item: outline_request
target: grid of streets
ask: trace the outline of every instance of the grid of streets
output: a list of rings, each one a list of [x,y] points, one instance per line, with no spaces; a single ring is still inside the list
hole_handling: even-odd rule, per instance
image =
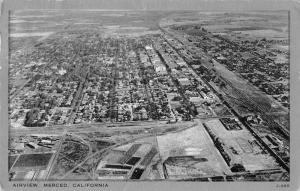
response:
[[[136,36],[125,34],[113,34],[105,35],[96,29],[86,30],[75,28],[60,30],[37,39],[34,35],[21,40],[11,37],[10,48],[10,104],[9,108],[10,124],[9,172],[11,180],[87,180],[118,179],[212,181],[244,181],[289,180],[289,75],[288,50],[281,47],[288,46],[288,39],[257,37],[234,31],[220,32],[204,25],[179,21],[175,19],[188,17],[182,13],[175,13],[160,19],[154,26],[158,29],[152,33],[143,32]],[[121,30],[122,27],[110,27],[104,30]],[[285,19],[287,13],[277,13]],[[263,20],[264,16],[254,15]],[[234,14],[227,18],[237,18]],[[139,30],[134,27],[126,30]],[[195,18],[192,11],[190,19]]]

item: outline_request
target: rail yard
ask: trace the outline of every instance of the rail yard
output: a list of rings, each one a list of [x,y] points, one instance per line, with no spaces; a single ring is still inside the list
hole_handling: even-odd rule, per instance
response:
[[[50,12],[28,11],[12,13],[11,20],[9,88],[9,113],[10,125],[9,170],[10,180],[158,180],[193,181],[288,181],[290,168],[289,133],[289,60],[288,13],[281,11],[236,13],[216,12],[184,12],[160,11],[156,12],[122,11],[118,14],[112,14],[108,11],[82,11],[78,13],[71,10],[62,13],[58,11]],[[34,16],[43,15],[40,19],[47,18],[39,31],[35,31],[38,24],[33,22]],[[271,19],[267,26],[265,19]]]

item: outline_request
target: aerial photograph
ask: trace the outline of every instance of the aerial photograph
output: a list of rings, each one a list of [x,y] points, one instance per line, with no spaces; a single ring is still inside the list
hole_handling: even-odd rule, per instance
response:
[[[283,181],[290,181],[290,112],[289,11],[223,11],[119,10],[91,9],[79,10],[65,9],[27,10],[11,10],[9,17],[9,121],[8,173],[10,181],[39,181],[64,180],[99,181],[103,180],[180,181],[212,182]]]

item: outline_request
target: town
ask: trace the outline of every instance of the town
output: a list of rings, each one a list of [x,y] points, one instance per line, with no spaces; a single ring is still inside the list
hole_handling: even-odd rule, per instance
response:
[[[276,37],[272,38],[245,34],[247,27],[242,28],[244,32],[228,31],[215,31],[202,23],[181,24],[176,17],[187,18],[177,12],[175,16],[163,18],[151,27],[156,28],[155,32],[144,31],[135,36],[122,32],[122,27],[106,27],[108,31],[119,31],[114,34],[105,35],[97,29],[82,30],[75,27],[57,31],[53,34],[39,40],[29,39],[32,43],[24,48],[12,47],[10,58],[9,88],[10,102],[9,106],[10,128],[9,168],[10,180],[92,180],[121,179],[205,181],[289,181],[290,152],[289,147],[289,61],[288,39]],[[12,37],[12,45],[19,42]],[[194,19],[194,13],[190,13],[190,19]],[[127,26],[126,30],[138,30]],[[263,21],[263,16],[256,16]]]
[[[11,115],[11,124],[16,127],[32,127],[86,123],[162,120],[168,120],[172,122],[184,120],[191,120],[192,117],[219,116],[231,115],[227,108],[223,106],[220,100],[175,51],[162,36],[153,37],[149,36],[139,40],[135,39],[117,38],[101,39],[97,36],[81,35],[56,44],[54,39],[48,43],[40,44],[37,51],[32,53],[33,60],[29,61],[25,68],[39,66],[46,62],[52,63],[37,70],[25,71],[32,78],[24,87],[20,94],[13,99],[11,105],[13,109]],[[66,62],[69,57],[73,60],[70,65]],[[69,51],[64,51],[67,46]],[[52,61],[51,57],[57,59]]]

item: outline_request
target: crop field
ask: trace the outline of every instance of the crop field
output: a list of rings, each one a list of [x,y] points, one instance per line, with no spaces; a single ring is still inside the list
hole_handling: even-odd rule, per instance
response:
[[[132,143],[126,144],[115,148],[111,151],[103,158],[102,163],[117,164],[130,164],[135,165],[139,162],[144,160],[143,158],[149,154],[156,146],[155,137],[148,137],[150,138],[141,139],[136,141]]]
[[[123,157],[120,159],[119,163],[123,164],[127,162],[132,156],[139,148],[141,145],[142,144],[136,144],[132,145],[129,149],[130,150],[127,150]]]
[[[43,154],[24,154],[20,156],[16,162],[13,167],[15,169],[29,168],[34,169],[38,169],[43,170],[41,169],[46,169],[47,165],[51,158],[53,153],[45,153]]]
[[[157,27],[156,23],[162,16],[168,14],[163,12],[157,12],[155,15],[150,12],[133,12],[129,13],[126,11],[120,11],[119,14],[112,14],[108,11],[85,11],[77,12],[74,15],[74,10],[65,10],[63,14],[58,11],[54,10],[52,11],[30,11],[16,12],[12,13],[11,18],[10,28],[12,37],[20,38],[24,36],[37,37],[41,36],[39,33],[47,31],[47,33],[54,32],[58,31],[64,28],[68,30],[85,30],[87,27],[91,29],[96,29],[101,32],[105,35],[112,35],[118,32],[130,34],[131,33],[152,33],[157,31]],[[37,22],[40,28],[36,29]],[[23,33],[20,33],[20,29],[22,29]],[[19,17],[15,18],[16,13]]]
[[[126,163],[126,164],[134,166],[140,159],[139,157],[131,157]]]
[[[155,148],[151,148],[151,149],[144,157],[140,164],[142,166],[148,166],[150,163],[153,157],[156,155],[157,151]]]
[[[253,31],[267,29],[271,29],[275,31],[279,31],[286,30],[284,25],[282,24],[287,22],[286,12],[282,11],[277,11],[275,12],[242,12],[244,13],[238,12],[233,13],[217,12],[192,12],[183,14],[179,14],[175,15],[170,19],[168,20],[168,24],[185,24],[200,23],[210,30],[221,32],[232,31]],[[268,22],[264,21],[268,18]]]
[[[106,154],[102,158],[97,165],[96,170],[97,175],[98,173],[98,178],[103,179],[109,179],[112,177],[117,176],[122,177],[127,176],[127,178],[138,179],[149,179],[160,178],[162,177],[161,168],[160,158],[157,151],[157,146],[156,137],[152,136],[136,140],[136,141],[126,144],[120,146],[115,148]],[[121,171],[124,172],[122,175]],[[120,174],[117,172],[120,171]]]
[[[154,144],[155,146],[155,142],[152,142],[152,144],[146,143],[144,142],[139,149],[135,152],[134,156],[140,157],[144,157],[150,150],[153,146]]]

